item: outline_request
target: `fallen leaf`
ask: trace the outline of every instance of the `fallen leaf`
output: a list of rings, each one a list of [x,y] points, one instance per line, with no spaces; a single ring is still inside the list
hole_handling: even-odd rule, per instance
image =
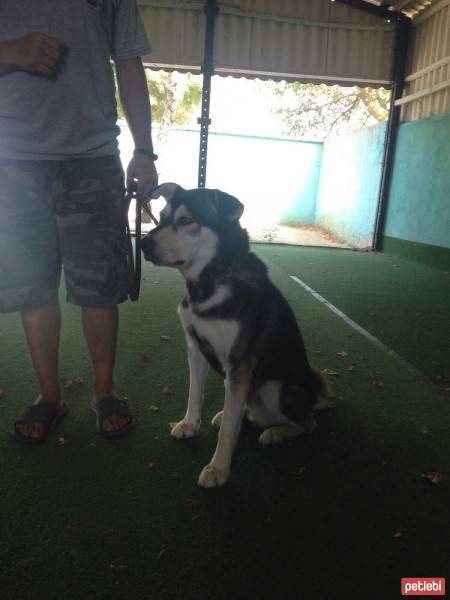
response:
[[[63,437],[58,437],[57,442],[58,445],[64,445],[66,443],[66,439]]]
[[[115,563],[111,563],[109,566],[111,570],[112,570],[119,573],[124,573],[128,571],[128,566],[124,564]]]
[[[6,390],[2,388],[0,388],[0,397],[6,396],[7,394]]]
[[[163,549],[161,549],[157,556],[156,560],[159,561],[162,557],[165,554],[166,550],[164,547]]]
[[[160,338],[160,340],[164,341],[168,341],[173,339],[172,338],[171,336],[161,335]]]
[[[422,478],[430,482],[431,484],[436,485],[440,485],[443,481],[443,474],[439,472],[426,472],[421,474],[421,478]]]
[[[173,391],[170,385],[164,385],[162,389],[162,394],[166,396],[168,396],[173,395]]]
[[[148,355],[142,352],[138,352],[140,353],[137,353],[137,357],[138,355],[141,359],[146,360],[149,358]]]
[[[384,383],[382,381],[378,380],[373,380],[372,383],[373,386],[376,387],[380,388],[384,388]]]
[[[347,369],[347,371],[354,371],[355,369],[355,365],[350,365]]]
[[[300,466],[298,469],[293,472],[293,475],[298,478],[303,479],[306,471],[306,467],[304,466]]]
[[[399,530],[394,533],[392,537],[396,539],[402,538],[403,537],[408,534],[408,529],[404,528],[400,528]]]
[[[149,462],[147,465],[148,468],[153,468],[155,464],[154,462]]]
[[[348,355],[348,353],[344,351],[339,351],[341,352],[337,352],[336,355],[342,357],[347,357]]]
[[[150,411],[155,412],[159,412],[160,410],[160,408],[158,406],[154,405],[150,405]]]
[[[446,392],[450,392],[450,387],[446,387],[445,390]]]
[[[66,380],[63,384],[63,388],[66,389],[72,388],[82,384],[84,383],[84,379],[81,377],[79,377],[75,379]]]
[[[321,372],[329,376],[339,376],[339,373],[330,369],[326,368]]]
[[[315,354],[319,356],[322,356],[322,352],[320,350],[316,350],[318,351],[315,351]]]

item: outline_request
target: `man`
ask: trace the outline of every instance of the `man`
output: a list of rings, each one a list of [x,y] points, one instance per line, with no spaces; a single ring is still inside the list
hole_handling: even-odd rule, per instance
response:
[[[82,326],[93,364],[95,388],[92,407],[97,416],[97,428],[102,435],[120,435],[130,430],[133,421],[128,404],[114,392],[113,375],[118,325],[118,304],[127,298],[129,278],[126,260],[127,240],[125,234],[126,208],[123,175],[118,156],[114,76],[110,60],[114,61],[120,97],[136,148],[127,170],[127,188],[136,187],[138,197],[147,194],[157,183],[151,134],[151,114],[145,75],[140,57],[151,50],[134,0],[2,0],[0,6],[0,312],[21,311],[24,330],[40,389],[38,397],[15,422],[13,435],[18,442],[33,443],[45,440],[65,410],[58,379],[58,352],[60,328],[60,313],[57,296],[62,265],[64,272],[68,301],[80,306]]]

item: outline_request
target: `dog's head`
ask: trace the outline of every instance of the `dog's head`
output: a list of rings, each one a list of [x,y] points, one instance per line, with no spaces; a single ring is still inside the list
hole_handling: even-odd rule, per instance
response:
[[[204,267],[220,253],[224,256],[230,256],[236,252],[248,251],[248,240],[246,232],[241,228],[239,221],[244,209],[242,203],[234,197],[218,190],[204,189],[187,190],[174,183],[163,183],[152,194],[152,198],[164,197],[167,203],[160,215],[160,224],[142,239],[142,247],[145,258],[158,265],[178,268],[190,276],[199,274]]]

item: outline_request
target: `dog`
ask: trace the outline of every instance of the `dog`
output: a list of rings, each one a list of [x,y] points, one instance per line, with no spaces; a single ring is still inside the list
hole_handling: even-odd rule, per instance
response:
[[[317,426],[311,410],[328,406],[329,389],[325,377],[309,364],[299,326],[287,301],[269,279],[266,266],[250,249],[247,231],[238,223],[245,207],[237,198],[218,190],[206,189],[186,190],[174,183],[163,183],[152,194],[152,198],[164,197],[167,203],[161,212],[159,225],[142,239],[142,248],[145,259],[159,265],[178,269],[186,280],[186,296],[177,307],[187,342],[190,379],[187,410],[183,419],[172,428],[171,435],[176,438],[191,438],[199,431],[205,378],[209,364],[224,377],[225,396],[223,409],[211,421],[219,429],[217,447],[209,464],[200,472],[198,484],[207,488],[223,485],[229,478],[232,455],[244,415],[263,430],[259,438],[260,443],[275,445],[283,441],[314,430]]]

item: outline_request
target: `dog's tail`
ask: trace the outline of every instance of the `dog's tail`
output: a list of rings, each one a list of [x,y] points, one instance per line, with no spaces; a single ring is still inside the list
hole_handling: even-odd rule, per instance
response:
[[[313,406],[313,410],[320,410],[330,408],[335,406],[333,399],[334,395],[330,387],[329,381],[324,372],[312,365],[311,367],[316,384],[317,394],[317,400]]]

